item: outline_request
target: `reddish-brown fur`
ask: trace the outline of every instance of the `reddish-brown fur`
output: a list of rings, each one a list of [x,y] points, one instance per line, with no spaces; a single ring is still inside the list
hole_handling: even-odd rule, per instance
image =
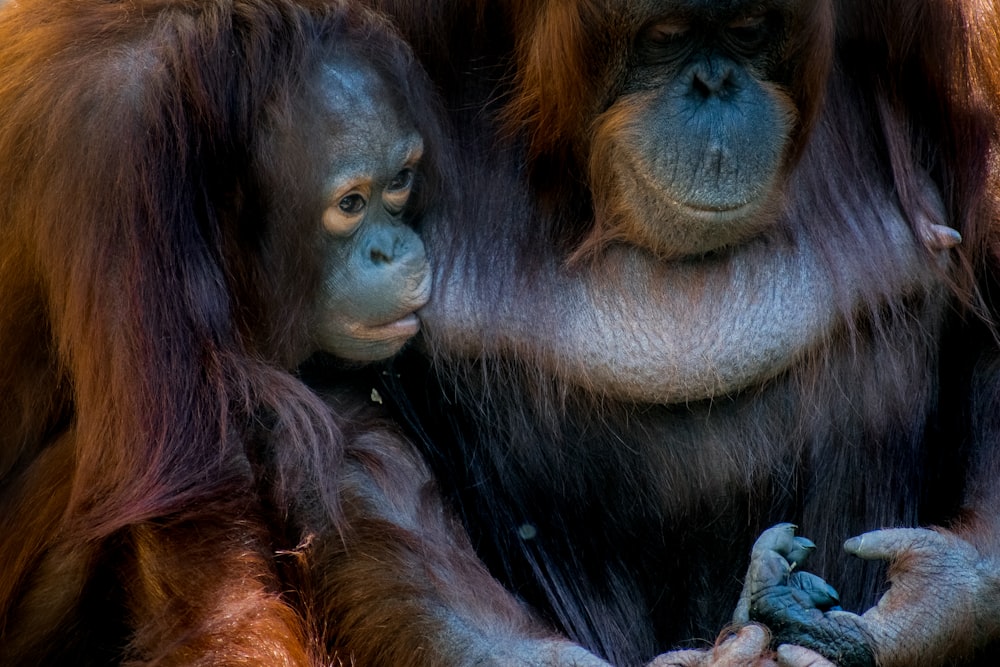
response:
[[[571,638],[624,664],[637,664],[678,643],[715,637],[733,605],[751,543],[759,530],[776,521],[792,520],[820,545],[809,563],[841,590],[846,606],[861,611],[874,602],[885,583],[884,568],[845,557],[839,545],[855,533],[888,526],[943,525],[990,556],[999,554],[996,399],[1000,378],[994,323],[1000,242],[994,193],[1000,102],[998,16],[990,4],[927,0],[835,0],[802,40],[804,50],[824,48],[813,36],[833,31],[833,67],[805,67],[800,102],[817,103],[817,118],[788,184],[782,225],[820,246],[843,301],[844,326],[829,331],[824,344],[801,355],[789,371],[742,393],[696,404],[661,406],[608,399],[599,389],[563,382],[558,364],[532,348],[465,360],[431,335],[432,369],[444,395],[429,395],[421,361],[404,370],[401,402],[445,493],[453,500],[490,570]],[[595,223],[586,164],[593,118],[611,98],[620,56],[600,40],[617,26],[614,11],[666,6],[671,3],[522,0],[491,2],[372,0],[394,17],[445,94],[471,167],[463,170],[472,212],[432,230],[434,261],[462,257],[461,288],[473,302],[489,304],[495,299],[490,266],[511,264],[524,300],[552,305],[553,317],[531,322],[537,338],[560,340],[559,295],[545,284],[547,260],[569,257]],[[963,236],[946,303],[886,293],[888,265],[872,222],[895,215],[948,223]],[[936,647],[956,661],[986,643],[989,661],[1000,637],[972,632],[961,641]],[[927,174],[944,199],[944,220],[928,198]],[[528,521],[539,537],[522,541],[516,529]],[[491,342],[490,307],[483,306],[483,338]],[[847,285],[861,289],[861,308],[846,298]]]
[[[256,195],[249,175],[265,92],[287,93],[312,52],[303,36],[314,15],[359,19],[336,2],[142,2],[19,0],[0,11],[0,349],[0,481],[0,603],[1,655],[8,662],[161,662],[165,664],[296,664],[333,654],[342,662],[450,664],[519,654],[520,644],[553,634],[490,577],[436,492],[429,470],[392,428],[340,404],[343,424],[287,368],[300,354],[301,313],[318,276],[274,267],[309,267],[314,249],[302,229],[246,227]],[[439,397],[413,369],[402,378],[444,423],[425,420],[425,453],[493,572],[571,638],[628,664],[685,641],[712,638],[727,619],[755,531],[775,520],[793,518],[821,545],[815,561],[856,606],[871,602],[882,579],[878,570],[843,564],[836,543],[859,530],[895,521],[952,521],[952,528],[983,550],[997,553],[997,355],[989,330],[935,310],[881,303],[874,283],[867,319],[831,333],[827,345],[753,396],[750,412],[719,400],[709,438],[681,408],[610,402],[515,362],[462,364],[438,348],[447,395]],[[804,99],[825,87],[832,126],[803,157],[790,205],[826,214],[819,230],[839,277],[872,282],[886,268],[856,218],[882,212],[870,198],[888,178],[911,218],[924,209],[920,170],[929,169],[964,240],[954,306],[990,315],[996,304],[976,297],[996,282],[997,243],[987,188],[997,104],[996,17],[971,22],[959,3],[846,0],[837,3],[838,77],[828,86],[816,73],[804,75]],[[473,166],[462,173],[468,215],[438,223],[490,259],[496,233],[524,241],[529,282],[533,249],[554,242],[569,250],[590,229],[590,196],[578,183],[544,183],[547,174],[579,176],[586,151],[570,138],[600,106],[602,58],[577,42],[602,12],[598,2],[386,2],[448,95]],[[570,41],[558,55],[525,47],[523,39],[543,29]],[[177,65],[151,80],[137,76],[160,57]],[[397,58],[396,49],[377,38],[363,56]],[[468,286],[489,302],[489,275],[476,274]],[[519,168],[532,159],[545,163],[529,186]],[[542,539],[522,541],[516,532],[530,518]],[[853,63],[850,53],[884,49],[883,58]],[[249,28],[234,45],[229,10]],[[824,171],[830,162],[843,167],[842,183]],[[508,65],[521,54],[522,70],[511,80]],[[278,571],[298,588],[286,598]],[[558,338],[555,320],[536,324]],[[274,565],[275,547],[294,547]],[[540,283],[531,296],[553,298]],[[930,490],[913,490],[926,473]]]
[[[282,520],[297,502],[308,502],[335,531],[339,510],[334,477],[342,459],[342,437],[329,407],[288,370],[308,352],[307,321],[321,276],[318,219],[292,214],[278,221],[285,193],[261,192],[261,169],[293,182],[301,168],[296,156],[270,155],[264,141],[272,123],[308,122],[295,115],[315,67],[338,48],[373,62],[403,100],[429,110],[425,92],[410,91],[410,54],[383,22],[342,2],[267,0],[146,0],[139,2],[20,0],[0,7],[0,358],[0,661],[6,664],[154,662],[158,664],[305,664],[324,655],[307,641],[306,624],[284,595],[272,554],[281,539],[271,532],[263,507]]]
[[[519,664],[513,657],[524,643],[535,641],[545,645],[554,632],[527,612],[490,574],[476,556],[459,521],[444,504],[428,467],[383,409],[358,403],[362,385],[330,394],[348,443],[343,473],[337,480],[344,512],[342,531],[331,530],[324,517],[304,512],[297,518],[306,528],[302,546],[288,571],[326,650],[349,665],[418,665]],[[566,642],[553,640],[557,648]]]

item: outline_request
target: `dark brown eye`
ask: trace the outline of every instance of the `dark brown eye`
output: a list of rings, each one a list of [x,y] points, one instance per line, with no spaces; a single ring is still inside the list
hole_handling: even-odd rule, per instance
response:
[[[766,42],[769,30],[769,18],[767,14],[757,14],[749,16],[742,17],[731,22],[726,26],[726,32],[732,41],[742,49],[755,50],[760,49]]]
[[[338,208],[345,213],[350,214],[357,214],[364,210],[366,205],[366,201],[362,195],[356,193],[352,193],[342,198],[338,204]]]
[[[689,31],[689,26],[687,22],[682,20],[665,20],[650,26],[643,32],[643,37],[650,42],[656,44],[667,44],[684,36]]]
[[[758,14],[756,15],[746,16],[732,21],[728,26],[729,29],[734,30],[754,30],[762,28],[766,22],[767,18],[765,14]]]
[[[386,188],[390,191],[396,191],[407,190],[411,188],[413,183],[414,177],[413,171],[407,168],[400,171],[390,182]]]

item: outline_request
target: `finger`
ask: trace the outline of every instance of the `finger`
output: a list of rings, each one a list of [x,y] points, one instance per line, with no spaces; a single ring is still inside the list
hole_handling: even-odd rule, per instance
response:
[[[797,547],[795,535],[796,525],[789,523],[779,523],[763,531],[754,544],[751,553],[755,555],[765,552],[777,552],[784,555],[796,550]]]
[[[756,588],[783,583],[798,561],[793,559],[804,560],[806,556],[814,547],[811,541],[795,536],[796,525],[788,523],[782,523],[765,530],[757,539],[752,549],[750,565],[748,569],[748,582]]]
[[[767,649],[770,642],[770,635],[762,626],[751,624],[740,629],[737,634],[724,640],[713,652],[713,659],[710,664],[719,667],[753,664]]]
[[[777,649],[777,662],[780,667],[836,667],[835,664],[815,652],[803,647],[785,644],[787,645],[780,645]]]
[[[844,548],[847,553],[869,560],[891,560],[910,550],[922,544],[936,544],[942,540],[941,536],[933,531],[922,529],[887,529],[869,532],[845,541]]]
[[[796,536],[795,532],[797,528],[793,523],[780,523],[764,531],[753,545],[752,554],[758,556],[767,552],[774,552],[779,554],[793,566],[801,565],[811,553],[815,550],[816,546],[812,541],[804,537]]]
[[[645,666],[647,667],[707,667],[709,664],[710,653],[706,651],[692,650],[685,650],[681,651],[673,651],[659,656]]]
[[[805,561],[816,549],[816,545],[810,539],[796,535],[793,540],[786,553],[784,554],[786,559],[794,566],[801,566]]]
[[[962,241],[962,237],[959,231],[946,225],[931,225],[927,233],[929,237],[925,240],[931,249],[942,250],[946,250],[951,249],[960,245]]]
[[[807,594],[812,604],[817,608],[824,611],[839,607],[839,595],[836,589],[819,576],[805,571],[793,573],[789,579],[789,584]]]

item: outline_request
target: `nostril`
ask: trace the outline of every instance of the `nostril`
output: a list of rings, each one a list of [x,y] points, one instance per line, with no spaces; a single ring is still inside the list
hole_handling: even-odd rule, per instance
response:
[[[392,257],[378,248],[373,248],[370,252],[370,257],[373,264],[388,264],[392,263]]]
[[[385,229],[379,230],[369,239],[368,250],[370,261],[375,265],[388,265],[405,261],[412,252],[412,246],[411,239],[415,239],[422,249],[419,239],[412,231],[404,227],[392,226]]]
[[[691,86],[694,92],[703,98],[719,95],[727,91],[732,84],[733,72],[732,67],[726,66],[719,67],[707,65],[693,67]]]
[[[712,90],[706,82],[696,73],[693,78],[692,85],[693,90],[700,96],[704,98],[711,96]]]

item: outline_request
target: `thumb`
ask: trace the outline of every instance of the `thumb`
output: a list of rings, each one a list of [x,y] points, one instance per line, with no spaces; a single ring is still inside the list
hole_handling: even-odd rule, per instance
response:
[[[911,528],[902,529],[889,529],[872,531],[849,539],[844,544],[845,551],[863,559],[872,560],[892,560],[922,543],[926,543],[941,538],[931,530]]]

